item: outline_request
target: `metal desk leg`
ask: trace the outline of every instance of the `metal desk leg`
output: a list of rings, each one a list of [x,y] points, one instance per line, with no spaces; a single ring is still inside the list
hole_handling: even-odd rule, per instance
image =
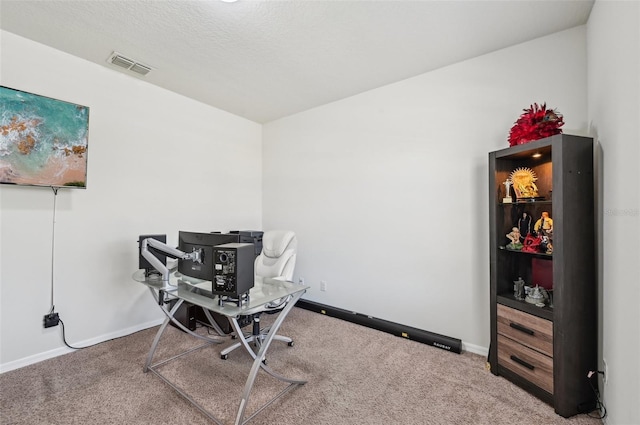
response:
[[[147,357],[143,370],[146,373],[149,369],[155,352],[159,343],[160,339],[170,321],[172,322],[178,327],[185,332],[199,339],[201,339],[207,342],[207,344],[220,343],[226,341],[226,338],[213,338],[200,335],[187,328],[174,318],[175,314],[184,301],[183,299],[178,299],[176,303],[170,311],[163,305],[161,305],[161,309],[166,316],[155,337]],[[153,288],[149,288],[155,300],[158,300],[158,295]]]
[[[297,386],[305,384],[307,381],[287,378],[275,372],[265,365],[262,361],[273,339],[284,320],[300,297],[304,294],[304,290],[293,296],[272,325],[257,354],[254,353],[245,338],[240,338],[241,342],[254,359],[252,367],[247,379],[235,422],[235,425],[239,425],[244,424],[277,399]],[[290,383],[286,388],[270,401],[265,404],[261,407],[248,418],[243,420],[244,414],[255,379],[260,368],[264,370],[272,376],[282,381]],[[242,336],[242,331],[238,323],[236,318],[229,318],[237,334]]]
[[[159,329],[155,337],[147,357],[143,370],[145,373],[148,372],[151,363],[156,349],[159,343],[161,337],[170,321],[182,302],[182,300],[179,300],[171,311],[167,314],[166,308],[162,307],[163,312],[165,313],[166,317]],[[155,292],[150,287],[151,292],[155,297]]]

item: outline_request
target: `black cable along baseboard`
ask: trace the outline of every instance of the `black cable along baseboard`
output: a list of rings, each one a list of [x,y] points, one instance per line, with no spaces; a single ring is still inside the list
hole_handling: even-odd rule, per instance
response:
[[[462,340],[403,325],[362,314],[326,305],[311,301],[300,299],[296,304],[296,306],[307,310],[337,318],[374,329],[419,342],[445,350],[454,352],[460,354],[462,350]]]

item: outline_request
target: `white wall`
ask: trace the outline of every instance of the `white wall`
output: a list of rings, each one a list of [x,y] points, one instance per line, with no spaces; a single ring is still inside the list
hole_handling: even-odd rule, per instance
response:
[[[90,121],[87,190],[61,189],[57,195],[54,274],[55,306],[65,324],[67,342],[75,345],[98,341],[148,326],[162,317],[145,288],[130,278],[137,267],[137,236],[149,233],[167,233],[169,243],[176,244],[178,230],[204,231],[261,228],[261,126],[257,124],[148,84],[142,80],[77,58],[4,31],[1,35],[0,83],[6,86],[84,105],[90,107]],[[43,329],[43,316],[50,308],[52,230],[54,196],[50,188],[4,186],[0,187],[1,250],[0,273],[0,366],[5,371],[64,352],[60,327]]]
[[[602,391],[608,416],[605,420],[607,424],[640,424],[640,318],[639,307],[640,293],[638,263],[640,256],[640,180],[638,176],[638,162],[640,158],[640,2],[627,2],[596,1],[587,26],[588,54],[588,116],[592,134],[599,143],[598,155],[600,171],[599,192],[599,278],[602,301],[601,314],[601,358],[607,359],[608,377]]]
[[[300,242],[296,279],[302,276],[311,287],[306,299],[461,339],[467,349],[485,354],[489,343],[488,152],[508,147],[508,131],[524,108],[535,102],[545,102],[565,115],[565,133],[586,135],[586,29],[582,26],[467,61],[266,124],[263,133],[263,221],[266,228],[289,226],[298,233]],[[327,281],[327,292],[319,291],[319,281]]]

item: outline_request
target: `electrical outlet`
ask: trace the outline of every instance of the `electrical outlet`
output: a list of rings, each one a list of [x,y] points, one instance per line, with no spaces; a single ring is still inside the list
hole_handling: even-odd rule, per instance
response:
[[[323,280],[320,283],[320,290],[323,291],[327,291],[327,282]]]
[[[605,384],[606,386],[608,379],[609,375],[608,366],[607,360],[603,358],[603,384]]]
[[[44,322],[44,328],[47,328],[57,326],[59,323],[59,317],[58,313],[49,313],[51,314],[44,315],[43,324]]]

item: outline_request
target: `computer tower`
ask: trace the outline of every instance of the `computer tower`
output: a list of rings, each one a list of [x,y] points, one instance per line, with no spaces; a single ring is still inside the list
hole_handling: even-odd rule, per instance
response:
[[[213,247],[214,265],[214,277],[212,285],[212,290],[213,294],[236,298],[248,293],[250,289],[254,286],[254,260],[255,262],[254,245],[251,243],[228,243]]]
[[[225,334],[228,334],[232,332],[232,327],[227,318],[220,314],[216,313],[212,311],[208,311],[216,323]],[[196,321],[204,326],[212,327],[207,318],[203,307],[198,307],[195,315]]]
[[[225,334],[229,334],[233,332],[233,328],[229,321],[225,316],[215,312],[209,310],[209,312],[215,322],[218,326]],[[208,320],[204,311],[204,308],[196,306],[195,314],[196,322],[208,327],[212,328],[212,326]],[[239,316],[237,320],[241,328],[242,328],[248,325],[252,322],[251,316]]]
[[[186,302],[183,302],[175,313],[174,318],[180,323],[188,329],[192,331],[196,331],[196,320],[197,306]],[[174,306],[178,299],[174,299],[169,302],[168,307],[170,311]],[[175,327],[181,329],[172,322],[171,320],[170,324]]]

